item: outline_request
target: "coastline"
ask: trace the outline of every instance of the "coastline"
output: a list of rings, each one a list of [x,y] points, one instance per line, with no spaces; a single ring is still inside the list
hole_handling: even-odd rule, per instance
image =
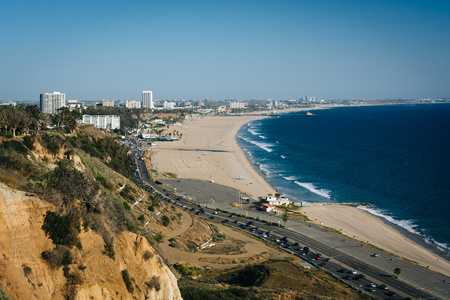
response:
[[[275,188],[269,184],[263,175],[259,174],[237,142],[237,134],[241,127],[251,121],[268,117],[266,116],[216,117],[199,118],[191,121],[187,121],[175,129],[184,134],[180,141],[169,143],[157,143],[156,152],[152,159],[155,163],[159,171],[176,173],[181,178],[186,178],[210,181],[235,188],[256,199],[260,196],[275,192]],[[380,217],[357,207],[330,205],[318,203],[310,207],[302,208],[302,212],[318,224],[335,229],[350,237],[366,242],[386,251],[415,262],[450,277],[450,262],[437,254],[429,247],[412,238]],[[287,111],[279,111],[282,113],[326,109],[335,107],[316,107],[314,108],[294,109]]]

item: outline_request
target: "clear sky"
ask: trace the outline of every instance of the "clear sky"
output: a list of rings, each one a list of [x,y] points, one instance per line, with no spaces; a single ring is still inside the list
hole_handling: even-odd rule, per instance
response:
[[[75,1],[21,0],[0,0],[0,100],[39,100],[39,93],[57,91],[66,93],[66,99],[89,100],[114,99],[140,100],[142,90],[152,90],[155,99],[296,99],[306,96],[315,96],[320,99],[427,98],[450,97],[450,1],[422,0],[359,0],[307,1],[263,0],[181,1],[161,0],[155,1],[79,0]]]

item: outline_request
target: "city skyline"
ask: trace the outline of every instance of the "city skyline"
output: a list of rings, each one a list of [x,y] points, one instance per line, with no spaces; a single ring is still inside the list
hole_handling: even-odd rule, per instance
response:
[[[446,1],[233,1],[222,2],[196,1],[190,3],[179,1],[135,1],[131,3],[123,1],[81,1],[74,2],[4,1],[0,3],[0,18],[2,46],[0,50],[0,101],[39,100],[39,95],[47,91],[62,91],[71,99],[85,100],[118,99],[140,100],[143,89],[151,89],[156,99],[262,99],[298,99],[311,94],[320,99],[381,99],[450,97],[450,57],[447,53],[450,45],[450,3]]]

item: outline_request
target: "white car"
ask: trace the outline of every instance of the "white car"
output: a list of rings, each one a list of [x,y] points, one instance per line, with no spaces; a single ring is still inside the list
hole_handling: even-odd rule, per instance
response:
[[[355,275],[358,273],[354,270],[349,270],[349,274],[350,273],[354,275]]]
[[[369,283],[368,286],[372,288],[376,288],[376,284],[372,283]]]
[[[373,257],[378,257],[379,255],[379,253],[375,253],[374,252]]]

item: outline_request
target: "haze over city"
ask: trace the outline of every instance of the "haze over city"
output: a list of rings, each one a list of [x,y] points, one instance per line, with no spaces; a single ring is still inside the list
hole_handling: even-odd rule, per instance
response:
[[[450,96],[450,58],[448,51],[450,44],[450,2],[444,1],[158,1],[1,1],[0,6],[0,36],[2,43],[0,50],[0,101],[38,100],[40,93],[58,91],[66,93],[68,99],[90,100],[111,99],[140,99],[142,90],[153,90],[155,99],[283,99],[313,96],[324,99],[360,99],[437,98]]]

